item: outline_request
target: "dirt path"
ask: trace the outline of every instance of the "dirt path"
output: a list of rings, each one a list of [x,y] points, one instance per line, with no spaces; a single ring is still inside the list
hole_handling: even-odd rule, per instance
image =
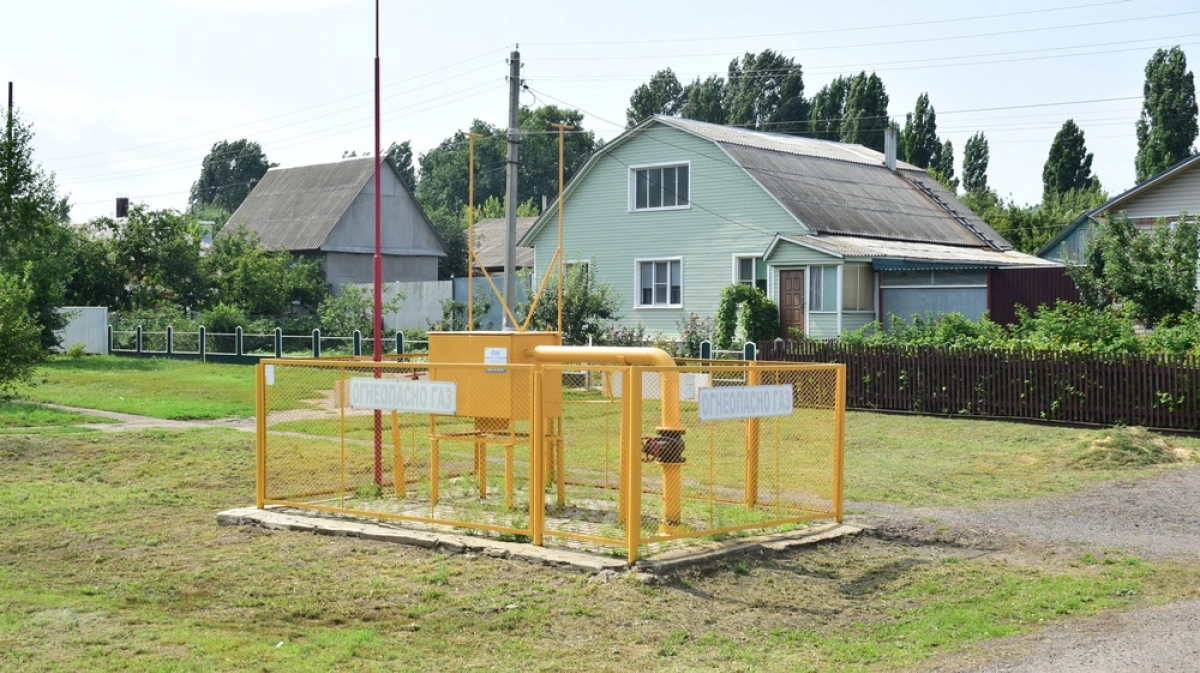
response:
[[[255,428],[255,420],[234,418],[210,420],[173,420],[116,412],[43,403],[47,407],[64,411],[111,419],[114,423],[88,424],[81,427],[109,432],[163,428],[168,429],[216,428],[229,428],[252,432]]]
[[[937,507],[907,508],[869,503],[850,503],[847,508],[867,512],[854,518],[855,522],[875,527],[881,534],[939,540],[970,547],[1009,550],[1023,546],[1075,554],[1091,550],[1123,549],[1143,557],[1200,563],[1200,467],[1187,467],[1136,480],[1125,480],[1098,485],[1076,493],[1037,500],[984,503],[973,509]],[[985,643],[968,651],[922,664],[921,670],[985,673],[1172,671],[1200,671],[1200,600],[1188,600],[1168,605],[1065,621],[1028,635]]]

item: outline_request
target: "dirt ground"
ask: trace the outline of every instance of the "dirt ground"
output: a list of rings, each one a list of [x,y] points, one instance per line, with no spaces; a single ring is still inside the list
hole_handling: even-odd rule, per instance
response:
[[[853,522],[872,526],[885,538],[933,541],[991,554],[1008,555],[1077,555],[1120,548],[1146,558],[1193,564],[1200,561],[1200,466],[1169,471],[1144,479],[1107,483],[1074,494],[1039,500],[980,504],[974,508],[905,508],[867,503],[849,503]],[[1028,635],[993,641],[967,651],[924,663],[922,670],[982,673],[1019,672],[1196,671],[1200,669],[1200,600],[1187,600],[1167,605],[1062,622]]]

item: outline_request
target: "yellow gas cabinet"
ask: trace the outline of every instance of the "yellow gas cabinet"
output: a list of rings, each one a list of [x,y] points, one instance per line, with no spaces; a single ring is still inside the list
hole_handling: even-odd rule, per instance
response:
[[[481,418],[510,420],[529,419],[531,415],[531,374],[528,368],[509,368],[510,364],[533,364],[534,360],[525,353],[537,346],[561,345],[560,334],[553,332],[513,332],[476,331],[472,332],[430,332],[428,336],[431,380],[457,382],[457,415]],[[561,416],[561,376],[546,376],[544,383],[545,416],[552,417]],[[472,367],[438,367],[438,365],[468,364]]]

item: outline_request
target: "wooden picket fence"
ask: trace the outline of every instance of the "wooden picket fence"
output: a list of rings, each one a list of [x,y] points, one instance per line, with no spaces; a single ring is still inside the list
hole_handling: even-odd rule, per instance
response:
[[[1200,359],[1191,356],[1106,354],[1030,351],[1023,352],[923,347],[882,347],[847,345],[834,342],[760,342],[760,360],[845,363],[848,368],[847,405],[850,409],[1051,421],[1074,424],[1131,425],[1200,433]]]

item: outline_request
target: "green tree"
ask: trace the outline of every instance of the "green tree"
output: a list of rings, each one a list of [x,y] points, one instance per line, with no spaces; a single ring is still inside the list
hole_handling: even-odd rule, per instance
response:
[[[783,133],[805,133],[809,116],[809,104],[804,95],[804,86],[801,66],[792,59],[768,49],[759,54],[745,53],[740,60],[736,58],[729,64],[726,89],[727,124],[758,130]]]
[[[1124,214],[1113,215],[1099,225],[1093,240],[1103,262],[1102,268],[1094,271],[1094,276],[1101,279],[1104,287],[1128,306],[1133,315],[1149,327],[1172,322],[1178,317],[1192,312],[1196,299],[1196,281],[1197,257],[1200,252],[1200,225],[1185,212],[1173,226],[1161,219],[1150,232],[1140,232]]]
[[[989,160],[989,148],[987,140],[983,132],[977,132],[968,139],[964,151],[962,184],[964,191],[970,194],[981,194],[989,190],[987,179],[987,171]]]
[[[349,337],[356,329],[367,339],[373,335],[373,318],[374,301],[371,293],[366,286],[348,284],[342,286],[339,294],[329,296],[322,301],[317,310],[323,335]],[[381,308],[384,314],[398,311],[399,302],[405,297],[401,295],[394,295],[391,299],[383,303]]]
[[[66,289],[66,303],[75,306],[103,306],[117,311],[130,309],[129,280],[123,267],[119,265],[111,237],[99,235],[91,226],[86,224],[75,228],[71,248],[74,270]]]
[[[468,201],[469,163],[468,139],[463,133],[456,133],[422,156],[419,161],[420,178],[417,184],[417,199],[428,214],[442,210],[454,220]],[[503,131],[481,120],[475,119],[469,130],[482,136],[475,140],[475,200],[479,204],[490,196],[503,197],[505,193],[506,139]]]
[[[17,384],[28,381],[31,377],[34,365],[43,358],[44,354],[39,338],[40,326],[26,308],[32,299],[29,280],[0,271],[0,394],[12,393]],[[26,274],[31,265],[27,265]]]
[[[1043,201],[1073,190],[1088,189],[1098,182],[1091,172],[1093,154],[1087,151],[1083,132],[1072,119],[1068,119],[1056,135],[1050,148],[1049,155],[1043,170]]]
[[[922,93],[918,98],[913,112],[906,114],[906,120],[900,143],[902,147],[905,161],[921,168],[929,168],[942,148],[942,144],[938,138],[936,124],[936,112],[931,104],[927,93]]]
[[[616,318],[621,306],[621,298],[606,281],[600,281],[592,269],[592,264],[571,264],[566,270],[563,287],[563,343],[570,345],[586,345],[590,336],[596,343],[603,339],[606,326]],[[557,274],[553,274],[548,282],[540,300],[534,310],[530,325],[533,330],[555,331],[558,325]],[[518,315],[528,314],[529,305],[521,306]]]
[[[842,142],[859,144],[880,152],[884,150],[884,134],[889,122],[887,108],[890,101],[883,83],[875,73],[868,74],[861,72],[851,80],[847,94],[843,119],[840,126],[840,134],[839,138]]]
[[[525,107],[520,110],[520,125],[523,135],[520,150],[520,164],[518,172],[518,204],[530,201],[540,205],[544,196],[551,201],[557,198],[559,186],[559,168],[558,135],[550,124],[564,124],[575,128],[564,134],[564,179],[568,181],[587,160],[595,149],[595,135],[583,126],[583,114],[579,111],[548,105],[533,109]],[[476,203],[481,203],[477,196]]]
[[[1168,50],[1158,49],[1145,67],[1144,97],[1142,111],[1136,126],[1138,149],[1135,161],[1137,181],[1143,181],[1182,160],[1194,151],[1192,145],[1198,134],[1197,118],[1198,110],[1193,73],[1187,70],[1186,56],[1178,45]]]
[[[193,209],[208,205],[214,205],[231,212],[235,211],[258,182],[274,164],[269,163],[259,143],[243,139],[231,142],[223,140],[214,144],[207,156],[203,159],[200,176],[191,189],[189,206]]]
[[[262,316],[278,316],[290,312],[295,301],[312,311],[325,298],[327,285],[318,261],[296,257],[285,251],[268,251],[261,243],[257,235],[240,224],[235,231],[225,232],[215,239],[212,246],[203,260],[204,274],[211,279],[216,293],[216,301],[240,309],[249,315]]]
[[[71,248],[72,235],[68,225],[68,209],[65,199],[59,198],[53,177],[45,174],[33,158],[32,131],[15,111],[11,114],[11,126],[6,121],[6,131],[0,139],[0,273],[7,273],[28,290],[26,309],[40,327],[40,343],[47,348],[57,345],[58,339],[53,332],[64,326],[67,320],[57,311],[64,303],[67,283],[75,269]]]
[[[131,309],[153,309],[166,306],[199,308],[207,305],[211,297],[211,283],[203,267],[201,257],[202,228],[194,216],[169,209],[151,210],[141,203],[130,206],[128,217],[123,223],[100,217],[89,224],[93,229],[110,238],[116,263],[122,268],[128,283]]]
[[[655,73],[648,82],[638,86],[630,97],[630,104],[626,111],[627,127],[631,128],[647,118],[657,114],[672,116],[679,114],[684,102],[684,90],[676,76],[669,67]]]
[[[726,123],[727,113],[724,105],[725,95],[725,82],[723,78],[713,75],[702,81],[698,78],[684,88],[683,101],[679,114],[685,118],[709,123],[722,124]]]
[[[416,175],[413,164],[413,155],[411,147],[411,141],[407,140],[401,143],[391,143],[384,154],[385,158],[391,160],[397,171],[400,180],[412,194],[416,193]]]
[[[812,137],[825,140],[838,141],[841,137],[841,126],[845,113],[846,105],[852,79],[840,75],[820,89],[813,97],[810,103],[809,132]]]
[[[953,145],[950,140],[946,140],[939,147],[932,159],[931,165],[928,169],[931,174],[935,173],[939,176],[939,180],[950,192],[956,192],[958,187],[958,181],[955,177]]]

